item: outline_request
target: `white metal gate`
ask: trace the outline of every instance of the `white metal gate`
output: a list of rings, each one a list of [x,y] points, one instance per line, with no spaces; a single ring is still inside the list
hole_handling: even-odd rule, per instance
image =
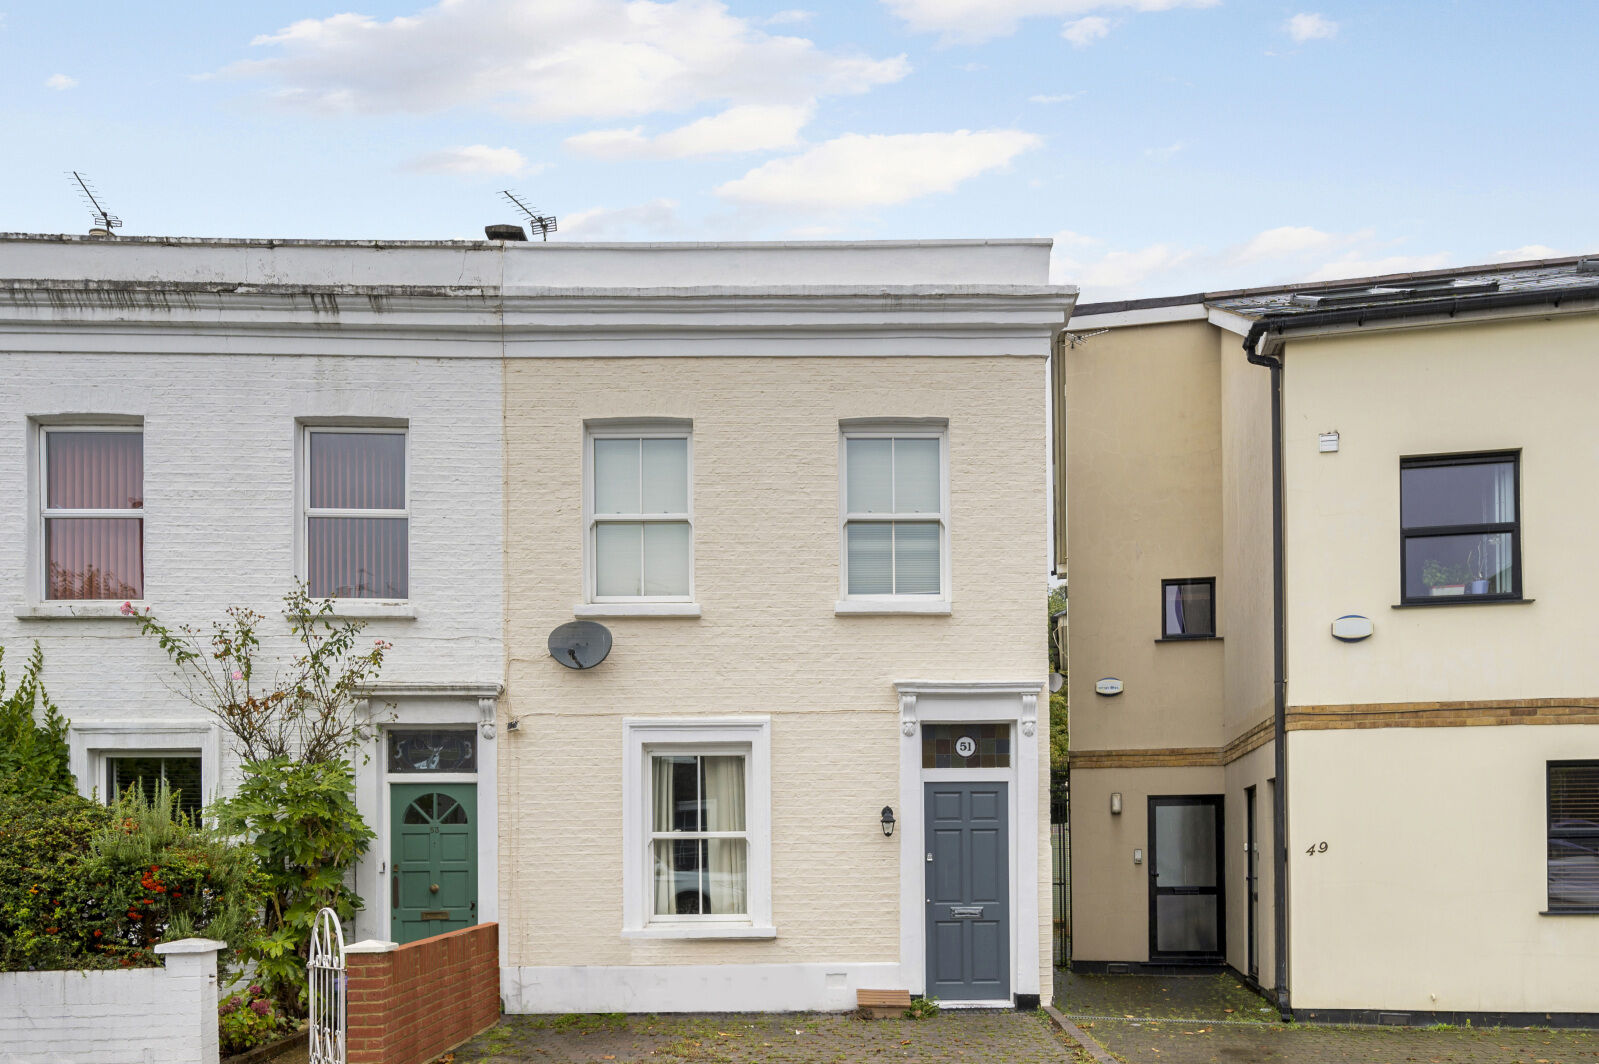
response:
[[[333,909],[323,908],[318,913],[311,940],[308,958],[309,1008],[308,1038],[309,1064],[347,1064],[346,1043],[347,1017],[345,946],[341,925]]]

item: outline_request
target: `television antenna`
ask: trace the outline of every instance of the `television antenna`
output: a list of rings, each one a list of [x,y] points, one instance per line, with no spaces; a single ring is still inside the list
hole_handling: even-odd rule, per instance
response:
[[[557,230],[557,218],[552,215],[546,216],[538,214],[535,210],[529,207],[511,190],[502,190],[501,195],[511,204],[525,215],[528,220],[530,230],[536,230],[540,232],[543,240],[547,242],[549,233]]]
[[[91,215],[96,226],[109,232],[114,229],[122,227],[123,221],[105,210],[98,201],[92,187],[82,174],[76,171],[69,171],[77,184],[86,203],[91,209]]]

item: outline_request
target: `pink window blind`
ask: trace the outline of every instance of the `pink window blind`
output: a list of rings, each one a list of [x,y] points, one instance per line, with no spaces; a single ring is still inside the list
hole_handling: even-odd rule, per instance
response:
[[[53,431],[45,433],[46,469],[44,534],[46,567],[45,596],[50,599],[138,599],[143,597],[142,518],[142,433],[134,431]]]
[[[310,462],[307,531],[308,584],[314,597],[403,598],[408,597],[408,520],[405,514],[405,435],[396,433],[313,432],[309,434]]]

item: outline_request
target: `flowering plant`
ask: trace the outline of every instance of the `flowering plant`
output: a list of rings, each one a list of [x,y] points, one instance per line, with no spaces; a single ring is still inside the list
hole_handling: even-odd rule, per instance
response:
[[[278,1009],[259,984],[251,984],[245,989],[229,995],[218,1004],[218,1025],[221,1056],[230,1056],[266,1043],[292,1029],[293,1021]]]

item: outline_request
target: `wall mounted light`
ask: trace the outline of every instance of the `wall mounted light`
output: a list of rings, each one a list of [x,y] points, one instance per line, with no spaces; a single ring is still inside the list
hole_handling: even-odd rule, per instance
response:
[[[1119,792],[1112,792],[1110,796],[1110,811],[1112,815],[1120,815],[1122,812],[1122,794]]]
[[[893,810],[890,806],[886,806],[882,809],[880,821],[883,833],[885,837],[889,837],[893,835],[896,822]]]

